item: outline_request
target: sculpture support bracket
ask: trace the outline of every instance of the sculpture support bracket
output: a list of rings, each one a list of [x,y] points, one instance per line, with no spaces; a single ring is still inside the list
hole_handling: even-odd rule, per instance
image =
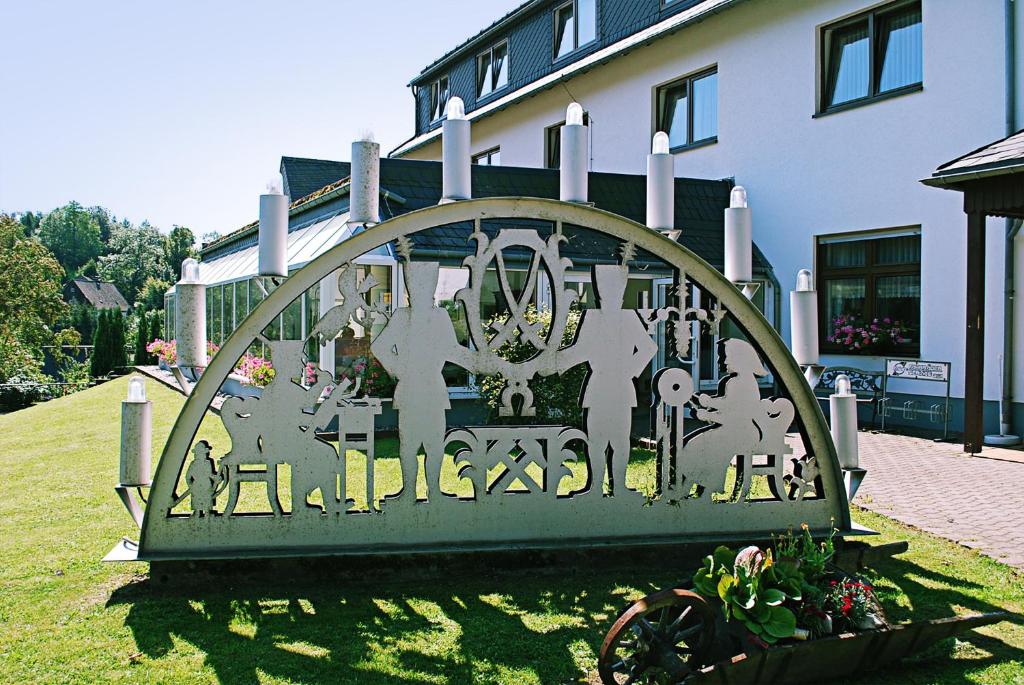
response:
[[[137,526],[141,529],[143,522],[144,514],[144,510],[141,503],[145,501],[142,497],[140,486],[117,485],[115,490]]]
[[[808,383],[812,391],[816,388],[827,366],[818,364],[814,364],[810,365],[802,365],[801,368]]]

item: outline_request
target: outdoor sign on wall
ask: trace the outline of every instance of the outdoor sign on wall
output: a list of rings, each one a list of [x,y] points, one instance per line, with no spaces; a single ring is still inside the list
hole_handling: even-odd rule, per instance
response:
[[[895,359],[886,359],[886,375],[891,378],[899,378],[915,380],[922,380],[947,382],[949,378],[950,362],[923,361]]]
[[[353,235],[286,279],[259,304],[217,353],[187,399],[163,453],[153,482],[137,551],[121,555],[145,560],[603,545],[763,536],[806,523],[815,531],[851,528],[843,477],[823,416],[803,374],[771,325],[734,285],[693,253],[656,231],[586,205],[524,198],[459,201],[408,213]],[[387,460],[398,489],[385,492],[371,430],[384,398],[366,396],[356,384],[307,367],[310,343],[323,344],[352,324],[365,324],[368,316],[377,319],[369,349],[396,382],[393,405],[398,417],[398,459]],[[435,302],[439,263],[418,259],[410,236],[440,226],[462,230],[472,254],[464,261],[468,284],[455,295],[469,342],[460,342],[448,311]],[[444,369],[452,364],[477,377],[500,377],[503,384],[496,418],[489,425],[452,426]],[[409,300],[392,309],[366,302],[354,275],[354,259],[387,243],[398,245]],[[261,334],[296,298],[338,269],[341,303],[321,317],[310,340],[281,341]],[[208,406],[242,354],[259,340],[269,348],[276,374],[259,398],[232,397],[224,401],[219,419],[208,414]],[[533,418],[544,397],[535,393],[538,381],[582,368],[587,372],[581,395],[582,425],[537,425]],[[574,338],[564,342],[570,314],[581,293],[565,281],[573,263],[565,254],[567,242],[592,239],[594,305],[583,311]],[[727,320],[744,336],[718,339],[719,385],[715,394],[695,393],[701,382],[697,368],[684,366],[696,336],[719,337]],[[631,309],[624,292],[640,261],[659,263],[674,283],[667,301]],[[631,456],[630,429],[638,405],[655,416],[656,457]],[[541,326],[527,316],[541,282],[551,293],[550,325]],[[657,357],[669,361],[652,380],[653,392],[638,397],[637,382]],[[500,352],[513,339],[533,347],[533,356],[513,363]],[[500,322],[483,317],[483,302],[498,297],[508,314]],[[771,373],[778,385],[778,397],[762,398],[758,380]],[[203,419],[221,421],[230,439],[208,438]],[[514,288],[507,263],[513,257],[527,267]],[[360,452],[346,449],[345,435],[361,433]],[[627,484],[627,467],[650,476]],[[699,308],[690,300],[694,287],[703,293]],[[336,424],[342,445],[326,432]],[[786,439],[795,430],[799,450]]]

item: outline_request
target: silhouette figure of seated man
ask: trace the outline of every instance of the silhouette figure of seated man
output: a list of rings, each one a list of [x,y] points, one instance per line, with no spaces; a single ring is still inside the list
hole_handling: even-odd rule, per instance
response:
[[[722,377],[717,395],[700,394],[694,398],[695,418],[710,424],[685,436],[683,450],[683,471],[689,484],[699,485],[697,497],[704,497],[708,492],[719,493],[724,490],[729,465],[736,456],[750,455],[758,452],[763,434],[763,425],[768,415],[766,409],[768,405],[762,404],[758,379],[768,373],[754,349],[748,342],[738,339],[726,339],[719,342],[719,364]]]
[[[301,516],[319,513],[337,513],[343,508],[338,493],[339,458],[334,446],[316,436],[316,430],[330,420],[329,410],[323,408],[326,402],[317,407],[317,402],[326,387],[333,384],[333,376],[321,370],[316,372],[317,382],[307,389],[298,382],[306,373],[306,363],[304,354],[305,340],[272,341],[264,339],[271,351],[271,357],[275,370],[274,379],[264,389],[251,417],[266,416],[265,429],[261,431],[262,453],[267,463],[290,463],[292,467],[292,514]],[[306,498],[320,489],[324,505],[322,510],[319,506],[309,504]]]
[[[371,343],[371,352],[389,374],[395,378],[394,407],[397,411],[403,488],[395,501],[410,504],[415,501],[419,450],[423,448],[428,497],[433,489],[440,493],[440,475],[444,452],[444,438],[446,427],[446,412],[450,407],[447,385],[442,372],[445,364],[450,362],[468,369],[472,364],[472,353],[458,342],[453,324],[447,310],[436,306],[434,296],[437,285],[439,266],[437,262],[407,262],[404,269],[410,306],[397,308],[384,328]]]
[[[628,276],[628,268],[618,265],[596,265],[593,270],[593,280],[597,297],[597,308],[584,311],[575,343],[559,353],[557,365],[559,374],[585,361],[590,367],[584,386],[582,400],[591,472],[591,493],[601,493],[609,459],[611,464],[610,491],[614,496],[635,492],[626,488],[626,475],[630,452],[632,410],[637,404],[634,380],[645,371],[657,351],[657,346],[637,312],[622,307]]]

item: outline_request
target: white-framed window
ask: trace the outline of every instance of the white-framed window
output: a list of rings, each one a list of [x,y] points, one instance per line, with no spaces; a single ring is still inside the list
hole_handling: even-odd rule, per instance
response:
[[[554,60],[561,58],[597,39],[597,0],[572,0],[555,9],[553,14],[554,24]]]
[[[446,111],[447,104],[449,97],[449,80],[446,74],[429,85],[429,101],[430,121],[436,121],[442,118]]]
[[[493,46],[488,50],[477,56],[477,97],[482,98],[508,85],[509,77],[509,64],[508,41],[506,40]]]
[[[472,163],[483,166],[497,166],[501,164],[500,157],[500,147],[495,147],[475,155],[472,158]]]

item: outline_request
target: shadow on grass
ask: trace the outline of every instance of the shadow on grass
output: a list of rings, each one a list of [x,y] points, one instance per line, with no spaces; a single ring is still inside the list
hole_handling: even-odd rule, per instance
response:
[[[185,641],[201,652],[221,683],[248,683],[258,681],[260,674],[293,682],[377,683],[566,682],[578,679],[584,667],[593,666],[604,631],[626,602],[620,582],[633,590],[630,595],[652,591],[657,585],[639,582],[638,572],[621,571],[595,575],[565,575],[523,570],[513,574],[482,569],[477,578],[442,577],[382,583],[339,581],[336,586],[291,582],[244,584],[234,588],[164,587],[148,580],[121,587],[111,597],[110,604],[129,604],[127,622],[142,653],[156,660],[175,650],[177,641]],[[655,579],[658,584],[670,584],[672,579],[663,575]]]
[[[971,676],[993,666],[1016,663],[1019,670],[1024,666],[1024,616],[1010,611],[1006,620],[986,629],[987,635],[973,630],[943,641],[924,651],[914,654],[895,666],[849,681],[853,683],[901,683],[914,682],[947,683],[976,682]],[[904,557],[892,557],[873,568],[879,579],[875,586],[876,593],[882,602],[889,623],[920,622],[957,615],[1006,611],[1003,607],[984,597],[989,591],[983,584],[923,567]],[[1014,682],[1009,678],[1003,680],[998,675],[984,682]],[[906,595],[902,603],[897,602],[899,594]],[[1008,636],[1015,644],[1000,637]]]
[[[393,576],[374,582],[372,572],[357,580],[245,582],[231,587],[220,581],[168,587],[149,580],[124,586],[113,593],[109,603],[130,605],[126,621],[142,654],[159,660],[185,641],[201,653],[221,683],[250,683],[263,676],[296,682],[377,683],[574,682],[595,666],[601,639],[620,610],[632,599],[683,580],[683,574],[648,566],[563,573],[548,568],[495,571],[484,566],[475,574],[409,578]],[[981,597],[982,587],[898,558],[879,565],[879,592],[892,622],[948,617],[957,613],[998,611],[1002,608]],[[1016,645],[993,636],[972,632],[940,644],[908,662],[850,681],[859,683],[962,682],[979,671],[1004,662],[1024,662],[1021,616],[1014,616],[993,631],[1002,636],[1011,625]],[[893,604],[898,593],[891,585],[901,589],[913,610]],[[964,642],[973,647],[966,655]]]

